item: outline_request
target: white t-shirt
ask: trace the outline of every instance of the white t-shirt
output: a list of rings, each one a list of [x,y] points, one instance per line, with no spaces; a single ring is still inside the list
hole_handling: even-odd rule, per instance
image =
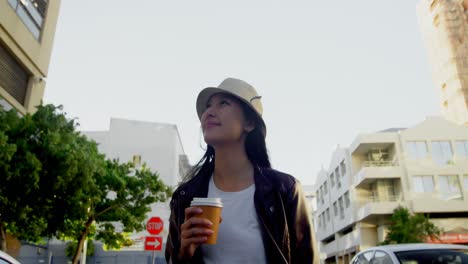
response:
[[[213,245],[201,245],[204,260],[206,264],[217,263],[240,263],[244,264],[255,263],[266,263],[266,259],[262,237],[254,202],[255,184],[253,184],[246,189],[238,192],[224,192],[218,189],[215,185],[212,176],[209,183],[208,198],[221,198],[223,204],[222,215],[223,221],[219,226],[217,244]]]

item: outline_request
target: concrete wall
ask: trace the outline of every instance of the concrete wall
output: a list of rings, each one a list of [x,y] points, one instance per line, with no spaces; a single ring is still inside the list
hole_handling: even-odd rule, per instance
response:
[[[11,7],[7,1],[0,1],[0,42],[4,44],[12,55],[27,71],[30,75],[26,98],[24,105],[16,101],[10,94],[0,87],[0,96],[4,98],[10,104],[23,114],[27,112],[34,112],[37,105],[39,105],[43,97],[48,70],[60,5],[60,0],[48,1],[48,7],[42,31],[41,38],[38,40],[31,34],[22,21]]]
[[[179,161],[180,155],[185,155],[176,125],[111,118],[109,131],[99,131],[83,132],[84,134],[98,143],[100,152],[104,153],[109,158],[114,158],[118,159],[122,162],[132,161],[135,154],[141,156],[141,164],[146,163],[149,168],[153,171],[157,171],[165,184],[174,187],[181,181],[183,175],[179,174]],[[159,235],[163,237],[163,243],[165,243],[169,226],[169,218],[170,214],[169,201],[162,203],[156,203],[151,205],[152,211],[148,214],[147,219],[153,216],[160,216],[164,223],[163,232]],[[149,234],[145,231],[132,234],[131,237],[135,244],[128,250],[142,250],[144,246],[144,238]]]
[[[459,124],[468,125],[468,14],[468,4],[466,0],[421,0],[418,5],[417,11],[419,19],[419,23],[432,67],[433,79],[440,98],[440,107],[445,117]]]

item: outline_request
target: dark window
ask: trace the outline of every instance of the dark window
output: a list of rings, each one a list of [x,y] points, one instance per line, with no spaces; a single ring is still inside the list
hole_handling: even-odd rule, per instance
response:
[[[373,256],[373,251],[366,251],[368,252],[361,253],[357,258],[358,262],[356,263],[365,264],[370,264],[370,262]]]
[[[463,264],[468,263],[468,250],[463,250],[441,249],[433,249],[431,250],[418,250],[397,252],[395,253],[397,257],[401,263],[426,263],[449,264]]]
[[[0,44],[0,86],[4,89],[15,99],[24,106],[25,102],[29,76],[25,69],[21,66],[13,56]]]
[[[0,264],[10,264],[12,263],[4,259],[0,258]]]
[[[391,260],[390,256],[388,256],[385,252],[381,251],[376,251],[374,257],[371,262],[373,264],[392,264],[392,260]]]
[[[36,39],[39,39],[48,4],[46,0],[8,0],[10,5]]]

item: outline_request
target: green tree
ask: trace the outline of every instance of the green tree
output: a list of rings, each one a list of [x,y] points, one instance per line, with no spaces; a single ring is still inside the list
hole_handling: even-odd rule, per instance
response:
[[[135,231],[139,231],[143,230],[145,225],[144,221],[152,203],[165,201],[171,195],[171,191],[169,187],[165,186],[156,173],[154,173],[144,166],[139,169],[135,169],[131,163],[122,164],[115,160],[106,160],[105,165],[105,169],[94,175],[92,185],[89,189],[91,190],[88,196],[88,209],[85,215],[86,217],[74,222],[70,222],[70,227],[66,236],[77,238],[77,247],[73,258],[72,263],[77,263],[79,259],[85,240],[95,224],[96,233],[95,238],[104,243],[107,248],[112,249],[118,249],[125,245],[129,245],[129,240],[126,234]]]
[[[0,213],[1,249],[6,250],[5,236],[7,232],[21,239],[33,242],[39,242],[44,237],[49,237],[66,228],[64,224],[66,219],[73,219],[81,216],[82,206],[81,201],[85,198],[86,188],[96,172],[103,165],[104,158],[97,150],[97,145],[75,131],[76,122],[66,118],[60,107],[48,105],[40,106],[34,114],[27,114],[22,117],[14,110],[6,111],[0,108],[0,170],[2,177],[0,177]]]
[[[85,239],[89,237],[104,242],[107,248],[118,248],[129,243],[126,232],[143,230],[145,217],[152,203],[165,200],[170,196],[171,190],[163,184],[157,174],[144,167],[137,170],[129,163],[122,164],[115,160],[108,160],[98,152],[97,144],[76,131],[77,124],[74,119],[68,119],[60,106],[46,105],[38,107],[35,113],[20,117],[15,110],[5,111],[0,107],[0,241],[0,249],[6,250],[5,240],[7,232],[23,240],[37,243],[45,237],[55,236],[62,239],[75,241],[77,245],[73,260],[74,264],[78,261]]]
[[[393,214],[391,218],[391,224],[389,228],[389,231],[384,242],[381,244],[389,244],[412,243],[421,243],[425,242],[428,237],[437,238],[441,232],[439,228],[429,221],[427,217],[422,214],[410,214],[407,208],[399,207],[395,209]]]
[[[67,244],[65,251],[65,255],[68,257],[73,257],[77,249],[77,242],[75,241],[69,241]],[[95,245],[93,241],[88,241],[87,246],[86,256],[92,256],[94,255],[94,251]]]

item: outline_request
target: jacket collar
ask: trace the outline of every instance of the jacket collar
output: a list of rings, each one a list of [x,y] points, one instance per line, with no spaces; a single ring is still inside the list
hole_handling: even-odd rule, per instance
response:
[[[271,192],[273,189],[273,185],[270,179],[265,175],[268,171],[268,169],[260,168],[259,166],[255,166],[254,169],[254,179],[256,187],[257,190],[261,190],[259,191],[264,194]]]
[[[178,190],[178,194],[180,198],[184,200],[188,198],[190,202],[193,197],[207,197],[208,193],[209,180],[212,176],[212,172],[208,173],[205,173],[197,176],[185,184]],[[267,176],[269,169],[262,168],[254,165],[254,180],[256,191],[262,196],[263,196],[269,193],[273,190],[273,185],[271,181]]]

